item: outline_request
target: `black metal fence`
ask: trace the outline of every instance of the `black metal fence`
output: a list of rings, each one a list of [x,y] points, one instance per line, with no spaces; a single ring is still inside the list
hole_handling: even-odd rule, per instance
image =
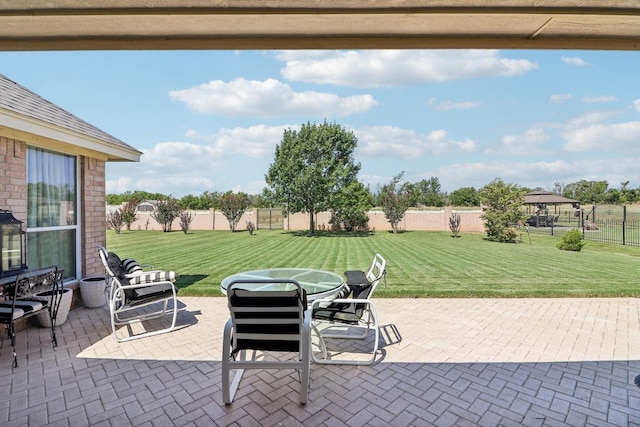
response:
[[[537,218],[531,218],[528,227],[528,232],[561,236],[570,229],[578,229],[582,231],[584,240],[640,247],[640,220],[635,212],[629,212],[627,206],[609,207],[601,209],[594,205],[587,209],[559,211],[559,214],[554,216],[552,220],[546,221],[537,221]]]

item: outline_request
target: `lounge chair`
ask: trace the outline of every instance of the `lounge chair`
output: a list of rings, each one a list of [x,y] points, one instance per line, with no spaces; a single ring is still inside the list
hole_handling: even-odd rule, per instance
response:
[[[109,294],[107,300],[109,308],[113,334],[118,342],[122,342],[169,332],[175,328],[177,313],[177,289],[173,282],[177,279],[176,273],[169,271],[140,271],[136,266],[128,265],[132,274],[126,271],[121,260],[115,253],[109,252],[103,247],[99,246],[99,256],[105,268],[108,282]],[[164,317],[171,316],[170,326],[162,329],[156,329],[141,333],[126,336],[118,333],[118,327]],[[143,308],[159,303],[162,307],[155,311],[149,312]],[[172,308],[168,303],[172,301]]]

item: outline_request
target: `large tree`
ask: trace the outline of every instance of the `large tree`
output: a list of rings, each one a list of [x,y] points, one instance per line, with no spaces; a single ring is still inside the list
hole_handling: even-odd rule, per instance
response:
[[[608,185],[607,181],[593,181],[582,180],[566,185],[563,195],[570,198],[576,199],[584,204],[595,203],[603,203],[608,189]]]
[[[445,205],[445,201],[441,189],[439,178],[435,177],[431,177],[428,181],[424,179],[414,184],[409,184],[410,198],[411,206],[418,206],[422,205],[427,206],[441,207]]]
[[[284,207],[285,213],[305,212],[309,214],[309,233],[314,235],[315,229],[314,214],[331,208],[332,197],[356,180],[360,165],[354,162],[353,152],[357,144],[357,139],[353,133],[334,123],[324,122],[319,125],[308,123],[302,125],[299,131],[290,129],[285,130],[280,144],[276,146],[275,157],[265,178],[273,193],[274,199]]]
[[[348,231],[368,228],[368,211],[371,207],[369,190],[359,181],[353,181],[350,185],[346,187],[340,192],[335,194],[331,202],[332,210],[332,214],[330,222],[333,228]]]
[[[480,205],[480,197],[478,191],[473,187],[464,187],[453,191],[449,197],[449,204],[452,206],[467,206],[471,207]]]

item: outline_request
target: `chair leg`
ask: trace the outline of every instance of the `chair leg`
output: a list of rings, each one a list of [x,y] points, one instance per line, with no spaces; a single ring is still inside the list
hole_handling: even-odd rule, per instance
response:
[[[229,388],[228,387],[229,393],[229,401],[225,404],[230,404],[232,403],[238,389],[244,373],[244,369],[238,369],[236,372]]]
[[[245,369],[237,369],[232,382],[230,379],[231,343],[232,322],[228,321],[225,326],[223,337],[222,371],[222,385],[223,403],[228,406],[232,403],[242,378]],[[240,360],[246,360],[246,351],[242,350],[239,354]]]
[[[311,349],[311,336],[310,325],[308,325],[303,330],[301,354],[300,356],[303,363],[301,371],[299,399],[300,403],[304,405],[307,403],[310,374],[310,357],[312,352]]]
[[[163,329],[131,336],[119,336],[117,333],[117,327],[123,325],[128,325],[154,319],[161,318],[170,312],[168,309],[168,305],[169,299],[164,300],[162,309],[155,312],[129,319],[120,317],[120,313],[115,308],[115,304],[113,301],[109,303],[113,335],[118,342],[124,342],[146,337],[157,335],[172,331],[175,327],[178,311],[176,298],[171,298],[173,302],[172,316],[171,325]]]
[[[310,356],[314,363],[323,363],[320,361],[328,359],[328,354],[324,338],[317,327],[316,322],[313,322],[312,325],[313,330],[318,338],[319,345],[322,355],[322,359],[318,359],[314,354],[312,349]]]
[[[222,365],[222,381],[223,401],[225,405],[230,405],[233,401],[242,379],[244,373],[244,369],[237,369],[231,382],[230,381],[230,374],[229,357],[223,358]],[[240,352],[240,360],[246,360],[246,354],[244,350]]]
[[[18,367],[16,343],[15,331],[13,322],[12,322],[7,325],[7,333],[11,343],[12,349],[13,363],[13,367],[16,368]]]
[[[351,365],[364,366],[373,364],[377,355],[379,343],[379,328],[375,311],[371,311],[368,315],[370,316],[367,320],[366,325],[352,326],[341,324],[335,326],[346,328],[363,329],[363,333],[340,334],[322,333],[317,326],[317,322],[312,322],[312,327],[318,337],[322,354],[322,358],[317,357],[314,352],[311,352],[311,358],[314,363],[332,365]],[[374,342],[371,357],[365,360],[343,360],[345,359],[335,360],[329,359],[328,352],[325,341],[325,339],[365,339],[371,330],[374,332]],[[335,325],[330,325],[329,328],[333,327]]]

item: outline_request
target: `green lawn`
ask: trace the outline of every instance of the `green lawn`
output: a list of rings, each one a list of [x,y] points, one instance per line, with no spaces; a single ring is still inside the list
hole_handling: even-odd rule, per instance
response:
[[[580,253],[561,251],[555,247],[559,237],[531,235],[531,245],[526,234],[522,243],[509,244],[486,241],[483,234],[463,234],[455,240],[448,232],[408,232],[396,235],[382,231],[372,235],[319,233],[318,237],[309,237],[303,232],[271,231],[259,230],[252,236],[246,232],[204,231],[162,233],[158,231],[124,231],[117,235],[112,231],[107,231],[107,248],[123,258],[130,257],[153,264],[156,269],[175,270],[181,275],[177,283],[183,296],[220,296],[219,283],[225,276],[244,270],[275,267],[309,267],[341,273],[349,269],[367,269],[375,252],[380,252],[387,260],[387,281],[376,290],[376,297],[505,297],[640,296],[640,248],[589,242]]]

